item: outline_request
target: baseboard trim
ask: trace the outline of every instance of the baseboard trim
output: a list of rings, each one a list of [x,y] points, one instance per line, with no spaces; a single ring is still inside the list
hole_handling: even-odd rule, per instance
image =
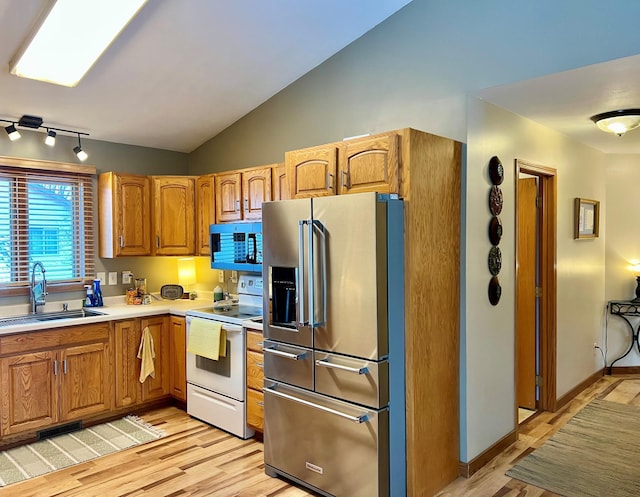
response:
[[[640,374],[640,366],[617,366],[619,367],[614,367],[610,369],[608,367],[609,371],[609,375],[613,375],[613,374],[617,375],[634,374]]]
[[[603,368],[595,372],[573,388],[564,395],[556,400],[554,412],[560,409],[566,405],[574,398],[587,388],[598,381],[603,376],[604,372],[604,368]]]
[[[514,430],[508,434],[468,463],[459,462],[458,475],[468,479],[496,456],[498,455],[508,447],[517,441],[517,432]]]

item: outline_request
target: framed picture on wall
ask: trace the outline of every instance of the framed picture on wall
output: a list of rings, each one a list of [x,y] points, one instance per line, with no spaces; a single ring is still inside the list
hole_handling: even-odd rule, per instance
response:
[[[581,198],[575,198],[574,205],[574,239],[589,239],[599,237],[599,201]]]

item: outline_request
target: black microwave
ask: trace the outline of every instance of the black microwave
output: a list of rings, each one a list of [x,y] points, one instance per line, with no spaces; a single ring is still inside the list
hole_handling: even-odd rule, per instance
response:
[[[251,272],[262,272],[262,223],[234,223],[214,224],[210,225],[211,268],[215,269],[244,271]]]

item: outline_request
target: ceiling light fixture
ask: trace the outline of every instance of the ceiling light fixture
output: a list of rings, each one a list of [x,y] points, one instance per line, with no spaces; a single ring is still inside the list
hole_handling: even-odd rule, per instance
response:
[[[89,136],[89,133],[43,125],[43,118],[36,116],[24,115],[18,120],[13,119],[9,120],[0,118],[0,122],[11,123],[4,128],[9,136],[10,140],[14,141],[21,137],[20,133],[18,132],[17,127],[29,128],[33,130],[39,130],[45,128],[47,135],[44,141],[46,145],[53,147],[56,142],[57,132],[67,133],[78,136],[78,146],[74,147],[73,150],[79,160],[83,161],[87,159],[88,155],[82,148],[80,141],[80,135]]]
[[[592,116],[590,119],[596,124],[598,128],[605,132],[617,134],[619,136],[623,135],[627,132],[637,128],[640,126],[640,109],[625,109],[606,112]]]
[[[47,135],[45,139],[45,144],[52,147],[55,145],[56,137],[56,132],[52,130],[49,128],[47,128]]]
[[[34,29],[14,58],[10,61],[10,72],[15,75],[70,87],[75,87],[101,55],[131,20],[140,10],[147,0],[111,0],[104,2],[81,0],[56,0],[49,9],[44,11],[34,25]],[[51,47],[65,47],[57,51]]]
[[[5,129],[7,133],[10,140],[13,141],[18,140],[21,136],[21,135],[16,128],[15,123],[10,124],[10,125],[5,127]],[[11,122],[9,121],[4,121],[7,122]]]
[[[82,148],[80,140],[80,133],[78,133],[78,146],[74,147],[73,150],[76,155],[80,161],[85,161],[88,157],[88,155]]]

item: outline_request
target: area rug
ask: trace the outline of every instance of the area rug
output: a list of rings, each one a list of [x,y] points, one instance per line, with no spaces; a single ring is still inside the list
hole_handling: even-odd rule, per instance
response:
[[[566,497],[640,497],[640,472],[637,465],[640,460],[640,407],[601,400],[593,400],[578,413],[551,438],[540,447],[525,457],[506,473],[509,476]]]
[[[118,420],[46,439],[26,445],[0,452],[0,487],[38,476],[128,448],[161,438],[166,434],[134,416],[128,416]]]

